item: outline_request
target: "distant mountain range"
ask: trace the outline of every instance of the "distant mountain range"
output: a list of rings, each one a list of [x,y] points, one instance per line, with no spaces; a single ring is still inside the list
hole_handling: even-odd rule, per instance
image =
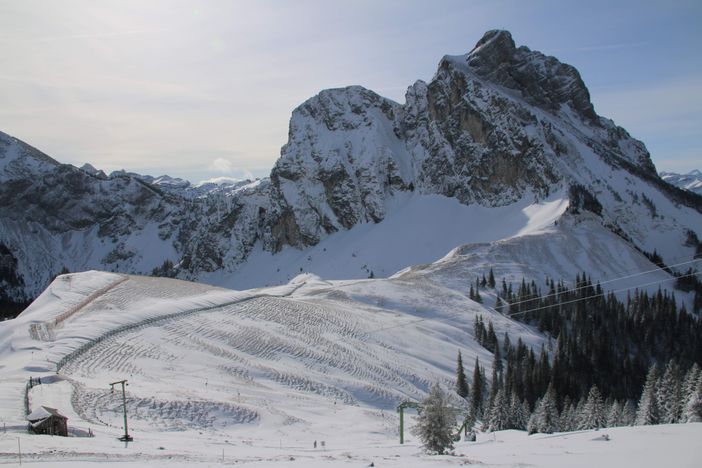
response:
[[[662,179],[671,184],[684,189],[694,192],[698,194],[702,194],[702,173],[698,170],[693,170],[686,174],[681,174],[670,172],[661,172],[660,175]]]
[[[672,265],[691,258],[699,248],[702,231],[702,195],[681,189],[659,177],[644,144],[595,111],[587,89],[576,68],[515,43],[507,31],[488,31],[466,55],[443,56],[431,82],[417,81],[408,88],[404,105],[357,86],[322,91],[293,110],[288,140],[268,179],[198,185],[165,176],[157,178],[124,172],[107,175],[89,165],[80,168],[60,163],[23,142],[0,132],[0,298],[6,303],[23,302],[37,296],[58,272],[91,269],[172,276],[240,289],[283,283],[305,270],[333,279],[391,275],[407,267],[430,269],[437,259],[454,262],[460,275],[443,279],[457,282],[491,266],[512,277],[526,276],[541,282],[545,276],[570,277],[585,269],[604,277],[625,273],[627,268],[654,267],[645,255]]]

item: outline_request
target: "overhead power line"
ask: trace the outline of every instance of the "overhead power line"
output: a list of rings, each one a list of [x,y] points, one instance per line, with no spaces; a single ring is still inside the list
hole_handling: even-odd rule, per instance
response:
[[[617,290],[604,292],[600,294],[597,294],[560,303],[546,306],[537,307],[511,314],[500,314],[508,317],[512,317],[549,308],[554,306],[565,305],[604,296],[611,293],[616,293],[644,287],[676,280],[680,278],[692,277],[702,275],[702,272],[694,272],[677,277],[673,277],[655,281],[635,285]],[[368,332],[370,334],[391,329],[400,328],[434,319],[426,317],[409,321],[403,323],[379,328]],[[448,314],[443,317],[449,318],[457,316],[465,312],[461,311]],[[662,270],[662,268],[658,269],[640,273],[642,274]],[[499,314],[499,312],[492,308],[488,308],[494,311]],[[577,289],[570,289],[571,293]],[[681,264],[692,263],[690,262],[684,262]],[[507,307],[511,304],[505,303]],[[611,279],[609,282],[615,281]],[[519,301],[522,303],[527,301]]]
[[[629,279],[647,274],[664,271],[670,275],[669,269],[672,268],[694,263],[698,262],[702,262],[702,258],[699,258],[663,267],[658,267],[654,269],[639,272],[615,278],[601,282],[597,282],[600,286],[620,281],[625,279]],[[569,291],[576,292],[589,287],[588,285],[571,288]],[[510,303],[507,305],[517,305],[532,301],[529,299]],[[558,296],[559,292],[557,292],[540,297],[542,299]],[[668,281],[676,279],[678,278],[674,276],[663,281]],[[625,289],[631,289],[630,287]]]

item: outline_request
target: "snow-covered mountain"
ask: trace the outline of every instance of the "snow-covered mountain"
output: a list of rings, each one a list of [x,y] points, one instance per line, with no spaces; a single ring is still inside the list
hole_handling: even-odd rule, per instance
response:
[[[57,272],[89,269],[149,273],[169,259],[176,267],[163,273],[238,288],[284,283],[305,270],[330,279],[388,276],[405,267],[433,262],[451,251],[468,262],[467,271],[507,258],[516,243],[523,260],[504,266],[515,275],[545,276],[534,264],[569,277],[586,267],[597,267],[593,273],[604,278],[623,272],[622,264],[611,260],[613,251],[630,266],[648,262],[642,254],[656,251],[668,265],[692,258],[702,234],[702,197],[664,182],[657,174],[645,146],[611,121],[597,115],[576,68],[525,47],[516,47],[508,31],[488,31],[468,54],[443,57],[431,82],[419,81],[409,87],[403,105],[358,86],[323,91],[293,110],[289,138],[269,178],[230,186],[225,190],[198,189],[183,181],[124,173],[106,175],[92,168],[63,165],[16,139],[0,133],[0,248],[4,296],[17,300],[36,296]],[[484,252],[476,264],[466,252]],[[566,259],[554,257],[556,251],[569,253]]]
[[[686,174],[681,174],[670,172],[661,172],[660,175],[662,179],[671,184],[684,189],[694,192],[698,194],[702,194],[702,173],[698,170],[693,170]]]

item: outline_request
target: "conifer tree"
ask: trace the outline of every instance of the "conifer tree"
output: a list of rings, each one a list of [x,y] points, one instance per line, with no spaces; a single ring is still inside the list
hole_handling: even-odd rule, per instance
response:
[[[636,405],[633,400],[629,400],[623,405],[622,416],[622,421],[621,419],[622,426],[633,426],[636,421]]]
[[[685,405],[683,419],[684,422],[702,422],[702,377],[697,379],[697,384],[693,392],[689,395]]]
[[[560,415],[559,422],[559,427],[561,431],[572,431],[576,429],[575,418],[575,409],[573,404],[569,397],[566,397],[564,401],[563,407]]]
[[[683,406],[687,404],[691,396],[696,390],[697,384],[700,378],[702,378],[702,373],[697,363],[694,363],[691,367],[686,374],[681,390],[681,399],[683,403]],[[685,418],[683,417],[681,422],[685,422]]]
[[[649,370],[639,403],[637,412],[636,421],[636,425],[651,425],[659,423],[659,413],[657,401],[657,392],[659,380],[659,372],[655,363]]]
[[[664,424],[669,424],[678,422],[681,418],[682,408],[679,373],[678,367],[674,360],[670,360],[666,366],[665,370],[658,387],[656,396],[659,412],[659,423]]]
[[[590,390],[581,412],[578,416],[579,420],[578,429],[582,430],[589,429],[596,429],[605,427],[606,419],[604,404],[601,394],[596,385],[593,385]]]
[[[483,391],[484,383],[480,366],[479,359],[476,355],[476,358],[474,366],[471,397],[470,402],[472,419],[475,421],[482,417]]]
[[[496,283],[493,270],[494,269],[490,268],[488,278],[487,284],[489,288],[494,289],[496,285]]]
[[[622,420],[623,406],[615,399],[611,404],[607,413],[606,423],[606,427],[618,427],[623,425]]]
[[[483,302],[481,294],[480,296],[479,280],[476,279],[476,284],[474,296],[473,300],[477,302],[482,304]]]
[[[496,343],[496,345],[494,348],[494,352],[493,367],[497,372],[501,374],[503,371],[503,363],[499,344]]]
[[[456,382],[456,393],[464,399],[468,397],[469,393],[469,386],[465,372],[462,360],[461,353],[459,349],[457,359]]]
[[[489,351],[494,352],[494,349],[497,345],[497,339],[492,320],[489,320],[488,324],[488,328],[484,345]]]
[[[510,416],[509,412],[510,406],[509,402],[505,396],[503,389],[500,388],[495,395],[487,420],[487,431],[491,432],[503,430],[509,428]]]
[[[437,383],[433,385],[428,396],[421,402],[421,411],[417,419],[417,423],[412,432],[419,437],[426,451],[432,453],[443,454],[453,449],[453,432],[455,424],[455,418],[449,406],[447,396],[441,389]]]
[[[516,392],[512,392],[510,400],[510,415],[509,428],[520,430],[526,430],[530,414],[528,403],[525,401],[520,401]]]
[[[549,385],[548,389],[542,398],[538,401],[529,421],[528,428],[529,435],[537,432],[542,433],[552,433],[559,430],[558,424],[559,418],[559,414],[557,409],[556,396],[553,385]]]

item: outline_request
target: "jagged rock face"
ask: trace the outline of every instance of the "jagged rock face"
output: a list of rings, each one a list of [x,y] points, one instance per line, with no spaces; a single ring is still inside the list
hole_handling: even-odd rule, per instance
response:
[[[535,117],[508,100],[492,93],[479,81],[471,80],[463,73],[450,66],[448,61],[443,61],[437,75],[428,85],[418,81],[408,92],[404,118],[400,125],[421,170],[418,186],[424,193],[437,193],[456,198],[465,204],[478,203],[488,206],[499,206],[511,203],[531,192],[538,197],[547,196],[551,187],[560,180],[548,158],[542,141],[528,137],[525,129],[536,122]]]
[[[360,222],[379,222],[385,217],[385,201],[395,190],[407,190],[413,177],[411,169],[404,166],[408,158],[403,143],[395,133],[394,120],[400,105],[360,87],[324,91],[297,108],[293,113],[290,124],[289,141],[282,149],[281,156],[270,174],[274,192],[274,211],[270,213],[271,236],[269,247],[276,251],[285,244],[297,246],[316,244],[323,236],[341,229],[348,229]]]
[[[523,46],[517,49],[511,35],[506,31],[494,30],[487,32],[466,57],[466,61],[472,72],[484,79],[491,82],[519,92],[528,103],[554,113],[559,111],[561,105],[568,105],[585,120],[594,125],[599,125],[599,119],[591,103],[589,93],[577,70],[571,66],[560,62],[554,57],[549,57]]]

